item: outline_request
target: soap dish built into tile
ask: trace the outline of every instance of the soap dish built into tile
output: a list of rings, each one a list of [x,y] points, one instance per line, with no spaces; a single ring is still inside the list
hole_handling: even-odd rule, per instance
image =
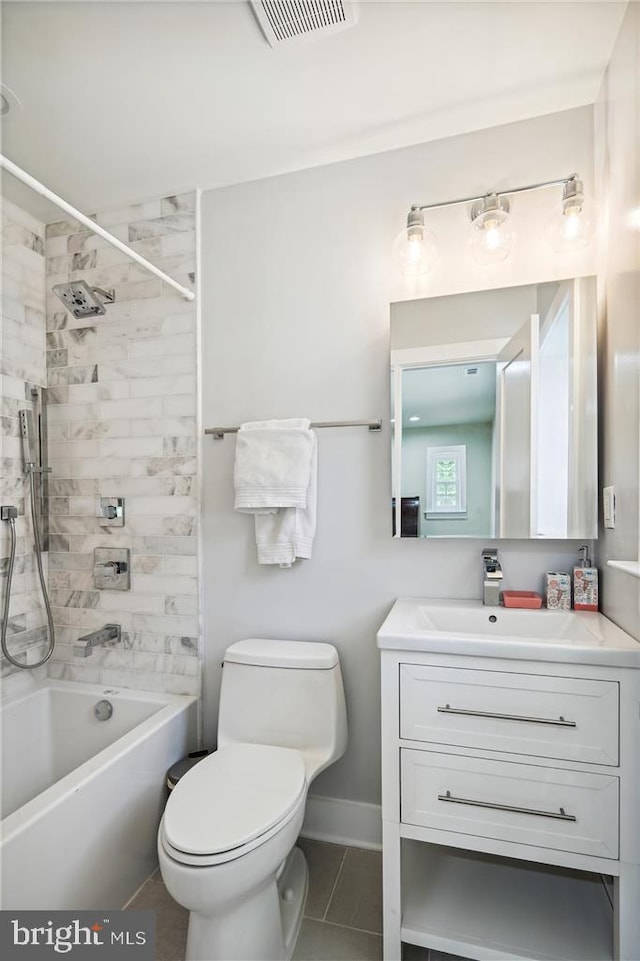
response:
[[[502,592],[502,598],[505,607],[512,608],[518,608],[539,609],[542,605],[542,596],[536,592],[528,591],[518,591],[508,590]]]

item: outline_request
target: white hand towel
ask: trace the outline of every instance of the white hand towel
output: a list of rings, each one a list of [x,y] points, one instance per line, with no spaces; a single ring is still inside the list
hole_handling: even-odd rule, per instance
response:
[[[271,513],[280,508],[306,508],[313,442],[313,434],[309,429],[310,420],[302,418],[244,423],[238,432],[234,470],[235,500],[235,510],[253,513],[263,512]]]
[[[296,419],[250,422],[243,424],[238,433],[234,468],[235,506],[237,511],[255,514],[255,532],[259,564],[278,564],[282,567],[291,567],[297,557],[310,558],[316,526],[317,477],[317,439],[308,419]]]
[[[311,432],[313,440],[309,483],[306,508],[287,507],[270,514],[256,513],[255,520],[255,529],[259,564],[277,564],[281,567],[291,567],[297,558],[310,559],[316,527],[317,505],[317,440],[315,432]]]

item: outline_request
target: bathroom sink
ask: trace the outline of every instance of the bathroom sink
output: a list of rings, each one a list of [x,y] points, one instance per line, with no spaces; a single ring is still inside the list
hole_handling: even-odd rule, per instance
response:
[[[383,648],[517,658],[533,657],[537,660],[562,661],[640,666],[640,644],[601,614],[588,612],[535,610],[518,610],[484,606],[480,601],[419,598],[398,598],[378,632],[378,647]]]
[[[598,630],[597,621],[587,623],[577,620],[572,612],[519,610],[483,607],[466,609],[455,607],[424,604],[416,608],[417,627],[432,631],[458,634],[487,635],[496,637],[532,638],[537,640],[570,637],[576,641],[582,637],[587,643]]]

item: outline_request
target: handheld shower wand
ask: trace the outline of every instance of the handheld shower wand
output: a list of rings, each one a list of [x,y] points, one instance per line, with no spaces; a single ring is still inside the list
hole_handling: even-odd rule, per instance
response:
[[[23,459],[26,473],[35,470],[36,461],[35,440],[35,431],[32,411],[22,408],[19,412],[19,426],[22,444]]]
[[[29,664],[20,661],[8,652],[7,638],[12,581],[16,551],[16,528],[17,509],[12,506],[1,506],[0,511],[0,520],[6,521],[10,524],[11,538],[11,545],[0,633],[0,644],[3,655],[10,663],[19,668],[33,669],[41,666],[49,660],[55,647],[55,634],[52,614],[45,581],[42,560],[42,552],[36,498],[36,473],[42,473],[42,468],[38,467],[37,446],[35,440],[35,430],[32,412],[23,408],[19,413],[19,425],[23,451],[24,467],[29,479],[31,513],[35,545],[35,555],[41,589],[46,613],[49,632],[49,644],[46,653],[39,661]]]

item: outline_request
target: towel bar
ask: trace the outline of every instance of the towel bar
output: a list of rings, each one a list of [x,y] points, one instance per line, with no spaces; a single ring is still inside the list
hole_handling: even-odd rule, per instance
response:
[[[382,419],[375,421],[340,421],[312,422],[309,427],[313,428],[344,427],[367,427],[370,432],[378,432],[382,430]],[[225,434],[238,432],[239,427],[214,427],[205,429],[205,435],[211,435],[216,439],[223,439]]]

